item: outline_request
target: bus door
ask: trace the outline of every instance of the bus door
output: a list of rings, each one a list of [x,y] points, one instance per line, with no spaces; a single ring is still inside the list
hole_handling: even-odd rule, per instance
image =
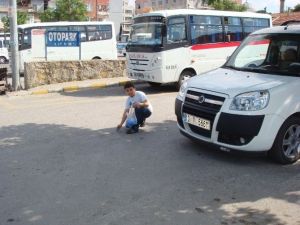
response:
[[[187,30],[187,20],[186,16],[174,16],[168,18],[167,23],[167,31],[165,43],[165,51],[164,52],[166,60],[165,61],[163,71],[164,76],[163,78],[164,82],[171,82],[178,81],[181,72],[186,66],[190,64],[189,50]]]

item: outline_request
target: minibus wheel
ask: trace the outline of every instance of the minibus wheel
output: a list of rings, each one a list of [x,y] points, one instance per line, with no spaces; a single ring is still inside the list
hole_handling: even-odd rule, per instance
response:
[[[300,157],[300,118],[295,117],[291,117],[285,121],[281,127],[276,137],[275,141],[271,150],[270,151],[272,157],[277,161],[282,164],[291,164],[297,161]]]
[[[176,86],[177,90],[179,90],[182,84],[185,80],[187,80],[195,75],[195,73],[189,70],[184,70],[181,74],[177,83],[176,82]]]
[[[0,64],[3,64],[7,62],[5,61],[7,61],[5,57],[1,56],[0,59]]]

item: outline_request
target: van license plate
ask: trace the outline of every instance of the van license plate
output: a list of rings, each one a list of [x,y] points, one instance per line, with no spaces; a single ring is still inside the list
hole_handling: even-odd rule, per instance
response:
[[[183,118],[184,121],[195,126],[197,126],[206,130],[210,130],[211,127],[210,122],[210,121],[196,116],[184,113]]]

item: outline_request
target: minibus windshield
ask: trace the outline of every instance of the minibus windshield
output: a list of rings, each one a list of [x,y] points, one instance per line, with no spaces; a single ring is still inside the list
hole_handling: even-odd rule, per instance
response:
[[[162,43],[162,28],[163,24],[161,23],[140,23],[138,24],[134,24],[132,27],[131,35],[129,43],[133,45],[161,45]]]

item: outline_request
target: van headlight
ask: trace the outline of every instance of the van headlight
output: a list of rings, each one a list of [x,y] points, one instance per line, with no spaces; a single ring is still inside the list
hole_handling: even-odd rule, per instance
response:
[[[187,87],[187,82],[184,81],[181,86],[178,94],[180,97],[180,98],[184,98],[185,96],[186,91]]]
[[[253,92],[250,92],[241,94],[235,97],[232,102],[230,106],[230,110],[247,111],[255,111],[264,109],[268,104],[270,96],[269,92],[267,91],[257,91]]]

